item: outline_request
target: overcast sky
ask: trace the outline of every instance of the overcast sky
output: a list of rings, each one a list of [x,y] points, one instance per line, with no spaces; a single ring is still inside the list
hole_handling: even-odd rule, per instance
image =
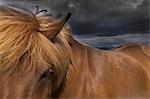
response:
[[[128,33],[144,33],[149,31],[149,21],[148,8],[149,4],[148,0],[19,0],[15,2],[17,0],[2,0],[5,1],[9,1],[9,3],[13,3],[19,5],[29,8],[33,8],[33,5],[38,5],[42,8],[46,8],[55,16],[65,15],[69,12],[72,12],[73,15],[69,22],[74,30],[75,34],[88,34],[107,35],[121,34]]]

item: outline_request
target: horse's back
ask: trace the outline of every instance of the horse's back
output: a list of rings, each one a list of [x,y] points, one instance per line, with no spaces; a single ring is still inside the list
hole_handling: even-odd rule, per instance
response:
[[[150,58],[149,55],[150,51],[148,46],[141,44],[131,44],[123,46],[119,48],[107,51],[101,50],[94,48],[89,47],[78,43],[73,43],[72,48],[74,60],[74,66],[71,66],[68,71],[66,83],[66,88],[65,86],[61,95],[62,97],[73,98],[91,98],[95,99],[116,98],[133,98],[137,97],[141,98],[145,98],[149,97],[150,92],[150,79],[149,74],[150,70],[149,69],[150,67],[149,62]]]
[[[150,59],[150,45],[143,44],[139,43],[135,44],[134,43],[132,44],[127,44],[121,47],[114,49],[115,51],[122,52],[135,58],[138,60],[142,60],[139,58],[144,57],[142,58],[147,58],[145,61],[148,59]],[[139,57],[140,56],[142,57]]]
[[[127,96],[144,97],[149,97],[150,93],[150,55],[149,57],[150,50],[148,45],[140,44],[128,44],[107,52],[106,53],[103,59],[104,59],[102,63],[101,64],[105,65],[104,71],[105,69],[106,73],[104,74],[104,78],[108,78],[104,85],[107,93],[111,96]]]
[[[100,49],[91,48],[87,47],[87,54],[88,64],[89,70],[91,74],[95,74],[95,77],[93,76],[94,79],[98,79],[100,81],[99,84],[101,87],[95,87],[98,91],[103,93],[104,94],[101,94],[99,93],[100,96],[117,97],[130,97],[128,96],[135,97],[150,97],[149,94],[150,96],[150,47],[149,45],[134,43],[136,44],[127,44],[115,49],[107,51],[99,50]],[[102,91],[99,91],[99,88],[101,88]],[[96,82],[93,82],[93,84],[95,83],[96,85]],[[91,71],[94,70],[96,71]]]
[[[141,64],[142,67],[148,74],[150,77],[150,46],[149,45],[141,44],[128,44],[119,48],[115,49],[115,51],[119,52],[125,55],[127,55],[132,59],[140,64]]]

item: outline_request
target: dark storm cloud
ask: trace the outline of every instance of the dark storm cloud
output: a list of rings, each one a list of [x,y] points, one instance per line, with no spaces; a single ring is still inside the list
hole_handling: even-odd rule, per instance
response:
[[[34,8],[32,7],[34,4],[38,4],[42,7],[48,8],[51,13],[55,16],[64,15],[69,12],[72,12],[73,14],[72,20],[70,20],[70,24],[72,25],[74,31],[79,34],[90,33],[101,33],[99,34],[107,33],[111,33],[132,32],[145,32],[149,30],[149,24],[148,7],[149,5],[148,0],[18,0],[17,1],[17,2],[10,0],[6,0],[17,4],[19,3],[29,8]],[[32,3],[27,2],[32,1]],[[18,1],[22,1],[20,2],[22,3],[18,2]]]
[[[48,4],[49,4],[51,8],[54,13],[63,14],[63,13],[72,12],[73,14],[72,21],[71,19],[71,24],[76,33],[80,34],[81,33],[98,33],[102,34],[106,32],[114,34],[115,33],[121,33],[130,32],[134,33],[141,32],[148,32],[149,30],[149,24],[148,7],[149,5],[148,0],[48,0]]]
[[[108,17],[112,18],[113,17],[117,17],[117,18],[133,16],[135,14],[144,14],[144,11],[146,11],[148,6],[148,0],[35,0],[33,1],[38,1],[44,4],[49,6],[50,9],[52,9],[52,11],[61,14],[59,13],[63,13],[72,12],[77,19],[77,20],[85,22],[89,22],[98,21],[104,18]]]

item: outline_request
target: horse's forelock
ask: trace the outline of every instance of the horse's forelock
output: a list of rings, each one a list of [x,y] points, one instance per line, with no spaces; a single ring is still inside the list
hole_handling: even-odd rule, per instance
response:
[[[16,70],[23,71],[30,70],[29,68],[33,67],[33,66],[40,69],[46,69],[51,68],[53,71],[55,76],[57,76],[53,78],[57,78],[59,79],[55,79],[56,84],[60,84],[67,70],[67,66],[69,65],[71,56],[70,55],[71,50],[69,45],[67,39],[68,34],[63,31],[59,33],[55,40],[55,42],[52,42],[39,31],[38,27],[36,27],[36,24],[38,24],[38,26],[46,24],[41,24],[36,23],[32,20],[37,20],[35,16],[33,17],[32,15],[24,14],[24,12],[19,12],[22,10],[19,10],[15,11],[15,9],[6,7],[5,10],[0,10],[0,15],[1,13],[0,20],[0,67],[0,71],[4,71],[9,70],[13,71]]]

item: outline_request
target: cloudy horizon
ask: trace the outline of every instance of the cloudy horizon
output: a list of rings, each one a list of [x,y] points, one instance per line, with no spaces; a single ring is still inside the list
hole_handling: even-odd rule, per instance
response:
[[[18,5],[25,7],[29,9],[33,9],[35,5],[39,5],[41,9],[48,9],[51,14],[56,17],[59,16],[65,16],[68,12],[72,12],[72,16],[69,22],[75,35],[79,35],[78,38],[83,39],[80,35],[82,36],[83,35],[88,38],[86,38],[86,39],[90,39],[90,38],[86,36],[92,35],[100,38],[100,37],[104,36],[109,37],[113,39],[113,36],[121,35],[125,35],[127,34],[129,35],[125,37],[127,38],[122,37],[122,39],[126,39],[130,38],[130,42],[134,42],[134,40],[140,41],[141,42],[146,40],[144,39],[146,39],[150,38],[149,23],[150,19],[149,12],[149,4],[148,0],[12,0],[0,0],[2,4],[2,1],[6,3]],[[84,37],[84,42],[89,40],[86,40]],[[98,45],[94,45],[95,47],[100,46]],[[148,36],[143,36],[143,35],[147,35]],[[101,44],[100,41],[99,44]]]
[[[149,32],[149,21],[148,8],[149,4],[148,0],[12,0],[0,0],[7,2],[17,4],[15,5],[20,4],[21,6],[25,6],[26,8],[33,7],[33,5],[38,5],[42,8],[47,8],[54,16],[65,15],[69,12],[72,12],[73,15],[69,22],[76,34],[81,34],[79,33],[86,34],[98,32],[100,33],[105,32],[118,32],[122,33],[127,32],[131,32],[135,33],[140,32],[146,33],[144,32]]]

